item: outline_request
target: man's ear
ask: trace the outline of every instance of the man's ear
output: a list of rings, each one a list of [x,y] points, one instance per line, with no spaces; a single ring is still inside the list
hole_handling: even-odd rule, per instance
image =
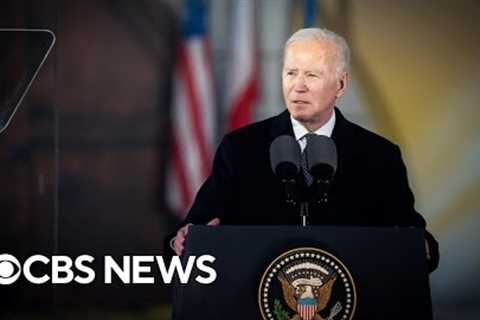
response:
[[[338,82],[337,98],[339,98],[344,95],[345,91],[346,91],[348,78],[348,74],[347,72],[343,72]]]

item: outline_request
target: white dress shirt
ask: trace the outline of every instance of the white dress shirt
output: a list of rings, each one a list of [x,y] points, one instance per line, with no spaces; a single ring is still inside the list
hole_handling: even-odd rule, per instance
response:
[[[336,119],[335,115],[335,111],[333,111],[331,116],[329,120],[321,127],[315,131],[311,132],[306,128],[298,121],[291,116],[290,117],[292,124],[294,134],[296,139],[300,146],[302,153],[306,145],[306,140],[305,136],[309,133],[313,133],[319,135],[323,135],[329,137],[331,137],[335,123]]]

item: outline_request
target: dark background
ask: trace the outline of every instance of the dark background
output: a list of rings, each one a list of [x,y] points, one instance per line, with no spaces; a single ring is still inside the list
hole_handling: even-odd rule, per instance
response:
[[[165,169],[172,70],[174,65],[177,34],[176,16],[170,6],[158,1],[17,1],[2,1],[0,12],[0,27],[50,29],[57,37],[55,46],[14,118],[14,122],[0,137],[0,210],[2,231],[0,245],[0,252],[13,254],[21,261],[35,253],[47,255],[64,254],[74,257],[81,254],[88,254],[103,260],[103,255],[162,255],[163,238],[174,223],[163,202]],[[108,311],[91,311],[97,309],[118,311],[124,309],[142,310],[142,314],[168,301],[169,289],[164,285],[127,286],[94,284],[86,286],[64,285],[35,287],[20,281],[13,286],[0,288],[0,298],[7,307],[1,312],[14,308],[3,317],[14,319],[29,315],[64,318],[68,315],[91,313],[88,318],[106,318]],[[31,43],[19,39],[8,68],[2,72],[2,79],[10,79],[35,57]],[[102,269],[98,267],[97,276],[103,275]]]

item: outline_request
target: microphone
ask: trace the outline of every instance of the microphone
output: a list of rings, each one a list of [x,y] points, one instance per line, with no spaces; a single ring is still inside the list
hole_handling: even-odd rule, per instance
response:
[[[328,201],[328,191],[336,171],[338,162],[337,151],[335,143],[331,138],[321,135],[315,135],[310,138],[307,147],[306,145],[307,151],[306,153],[307,157],[308,169],[314,180],[312,186],[314,190],[313,197],[315,199],[320,203]]]
[[[278,137],[271,143],[270,150],[270,160],[272,169],[275,174],[282,180],[289,180],[294,179],[297,174],[299,173],[300,169],[301,158],[300,153],[300,149],[298,144],[293,137],[287,135],[283,135]]]
[[[301,165],[300,147],[294,138],[288,135],[283,135],[276,138],[270,145],[270,161],[272,170],[280,179],[284,186],[287,199],[287,203],[294,204],[297,202],[300,197],[295,178],[300,171]]]

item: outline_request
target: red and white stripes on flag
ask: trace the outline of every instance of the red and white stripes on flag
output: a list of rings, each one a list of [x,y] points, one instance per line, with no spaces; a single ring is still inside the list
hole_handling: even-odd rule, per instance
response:
[[[204,18],[206,12],[203,0],[186,0],[187,12],[185,23],[185,37],[179,50],[175,73],[174,90],[172,146],[170,163],[167,174],[167,185],[166,200],[172,211],[183,218],[190,207],[198,190],[209,174],[212,163],[216,139],[215,134],[217,115],[214,94],[210,46],[206,37]],[[233,9],[232,43],[232,58],[229,73],[227,95],[228,110],[226,130],[230,131],[253,121],[253,108],[257,98],[258,82],[255,36],[255,1],[235,1]]]
[[[228,99],[229,114],[228,121],[228,131],[238,128],[247,124],[254,120],[254,107],[257,100],[259,79],[258,70],[256,42],[256,30],[255,7],[256,1],[234,1],[233,24],[231,37],[232,43],[232,57],[229,82]]]
[[[174,95],[172,133],[172,145],[170,166],[167,178],[167,202],[173,211],[183,218],[191,205],[196,193],[209,174],[214,151],[216,114],[214,98],[213,82],[210,56],[210,46],[204,34],[200,33],[186,38],[180,46],[177,56],[174,84]]]

